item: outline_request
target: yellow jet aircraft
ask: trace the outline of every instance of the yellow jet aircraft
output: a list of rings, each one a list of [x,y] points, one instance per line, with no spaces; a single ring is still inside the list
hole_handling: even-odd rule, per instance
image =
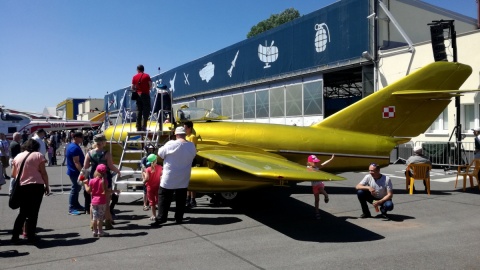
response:
[[[376,163],[382,166],[388,166],[390,153],[395,146],[406,142],[424,132],[447,106],[453,97],[462,93],[480,90],[458,90],[472,72],[471,67],[460,63],[436,62],[424,67],[400,80],[340,111],[316,124],[306,127],[271,124],[219,121],[211,121],[195,122],[194,128],[199,139],[197,147],[197,161],[200,167],[193,167],[189,189],[202,192],[236,192],[265,186],[282,185],[294,182],[344,179],[332,173],[366,169],[370,163]],[[325,171],[315,172],[307,171],[306,166],[307,156],[312,154],[325,161],[334,153],[335,159],[325,167]],[[127,131],[136,129],[133,123],[122,128],[117,128],[113,138],[120,141],[125,139]],[[105,131],[107,138],[111,136],[114,129],[111,127]],[[121,152],[117,149],[114,154],[118,158]],[[154,129],[156,123],[150,123],[150,130]]]

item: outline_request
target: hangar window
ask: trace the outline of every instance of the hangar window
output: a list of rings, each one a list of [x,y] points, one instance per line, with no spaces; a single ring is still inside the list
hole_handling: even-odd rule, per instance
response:
[[[212,107],[217,114],[222,115],[222,105],[221,98],[215,98],[213,99],[212,100],[212,105],[213,103]]]
[[[315,115],[322,114],[322,109],[323,95],[322,90],[323,86],[323,82],[321,81],[316,81],[314,82],[304,83],[303,87],[304,89],[304,115]]]
[[[286,86],[286,92],[285,90],[286,99],[285,97],[286,109],[286,116],[297,116],[302,115],[302,85],[300,84],[296,84],[294,85],[290,85]]]
[[[253,92],[249,92],[251,93],[246,93],[243,95],[244,99],[244,118],[246,119],[250,119],[255,118],[255,93]]]
[[[463,116],[464,120],[463,127],[464,131],[468,132],[470,130],[474,128],[475,128],[475,122],[474,105],[472,104],[465,104],[464,106],[463,104],[464,111]]]
[[[435,133],[444,133],[446,129],[447,131],[448,129],[448,106],[437,118],[431,126],[429,130],[430,132]]]
[[[222,114],[224,116],[228,116],[226,117],[232,118],[232,108],[233,110],[232,101],[232,96],[224,96],[221,98]]]
[[[269,92],[265,90],[264,91],[260,91],[256,92],[256,118],[269,117]]]
[[[243,95],[241,94],[237,95],[234,95],[233,98],[233,119],[243,119]]]
[[[270,117],[284,117],[285,115],[285,104],[284,87],[277,87],[279,88],[274,88],[270,89],[270,94],[269,92],[270,98]]]
[[[201,100],[197,101],[197,106],[198,108],[202,108],[207,110],[211,110],[212,108],[212,99],[204,99],[206,100]]]

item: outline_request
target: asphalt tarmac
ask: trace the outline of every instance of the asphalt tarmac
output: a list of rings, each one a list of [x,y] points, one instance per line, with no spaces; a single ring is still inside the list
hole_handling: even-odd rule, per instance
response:
[[[243,269],[463,269],[480,269],[480,193],[478,187],[461,191],[462,182],[455,190],[455,174],[445,174],[440,168],[432,171],[431,196],[424,194],[421,181],[416,181],[417,194],[409,195],[405,190],[404,165],[392,165],[381,170],[392,178],[394,185],[394,207],[389,220],[378,218],[360,219],[361,209],[355,194],[355,186],[367,172],[352,172],[341,174],[349,180],[336,182],[325,182],[326,189],[330,196],[330,202],[326,205],[321,197],[321,220],[314,220],[313,197],[309,183],[304,183],[292,188],[279,187],[245,194],[244,199],[236,207],[212,206],[207,195],[197,199],[198,207],[185,214],[185,224],[176,225],[171,211],[168,223],[159,228],[150,227],[149,212],[143,211],[141,202],[134,196],[120,196],[120,204],[116,207],[118,219],[109,237],[93,238],[89,226],[88,215],[68,216],[68,204],[69,180],[61,166],[48,167],[53,194],[44,198],[39,215],[38,234],[42,239],[35,245],[10,245],[9,240],[17,212],[8,207],[7,186],[3,186],[0,195],[0,269]],[[64,185],[62,194],[62,175]],[[371,206],[372,215],[376,214]]]

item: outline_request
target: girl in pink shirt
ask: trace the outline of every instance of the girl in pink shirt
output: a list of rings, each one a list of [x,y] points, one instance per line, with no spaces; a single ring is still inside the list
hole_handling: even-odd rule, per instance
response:
[[[106,176],[107,168],[105,164],[99,164],[96,168],[93,179],[87,180],[84,181],[86,191],[91,194],[91,206],[93,221],[93,237],[99,237],[106,236],[109,234],[103,231],[103,220],[105,219],[105,215],[107,204],[107,198],[108,192]]]

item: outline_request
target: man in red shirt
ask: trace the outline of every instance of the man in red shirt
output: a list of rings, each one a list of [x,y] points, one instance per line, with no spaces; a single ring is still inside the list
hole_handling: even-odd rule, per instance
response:
[[[132,87],[131,85],[132,92],[137,92],[139,96],[136,101],[137,109],[136,125],[137,131],[145,131],[146,129],[147,123],[151,109],[150,96],[150,90],[152,86],[151,78],[148,73],[144,73],[144,65],[137,65],[137,73],[132,79]]]

